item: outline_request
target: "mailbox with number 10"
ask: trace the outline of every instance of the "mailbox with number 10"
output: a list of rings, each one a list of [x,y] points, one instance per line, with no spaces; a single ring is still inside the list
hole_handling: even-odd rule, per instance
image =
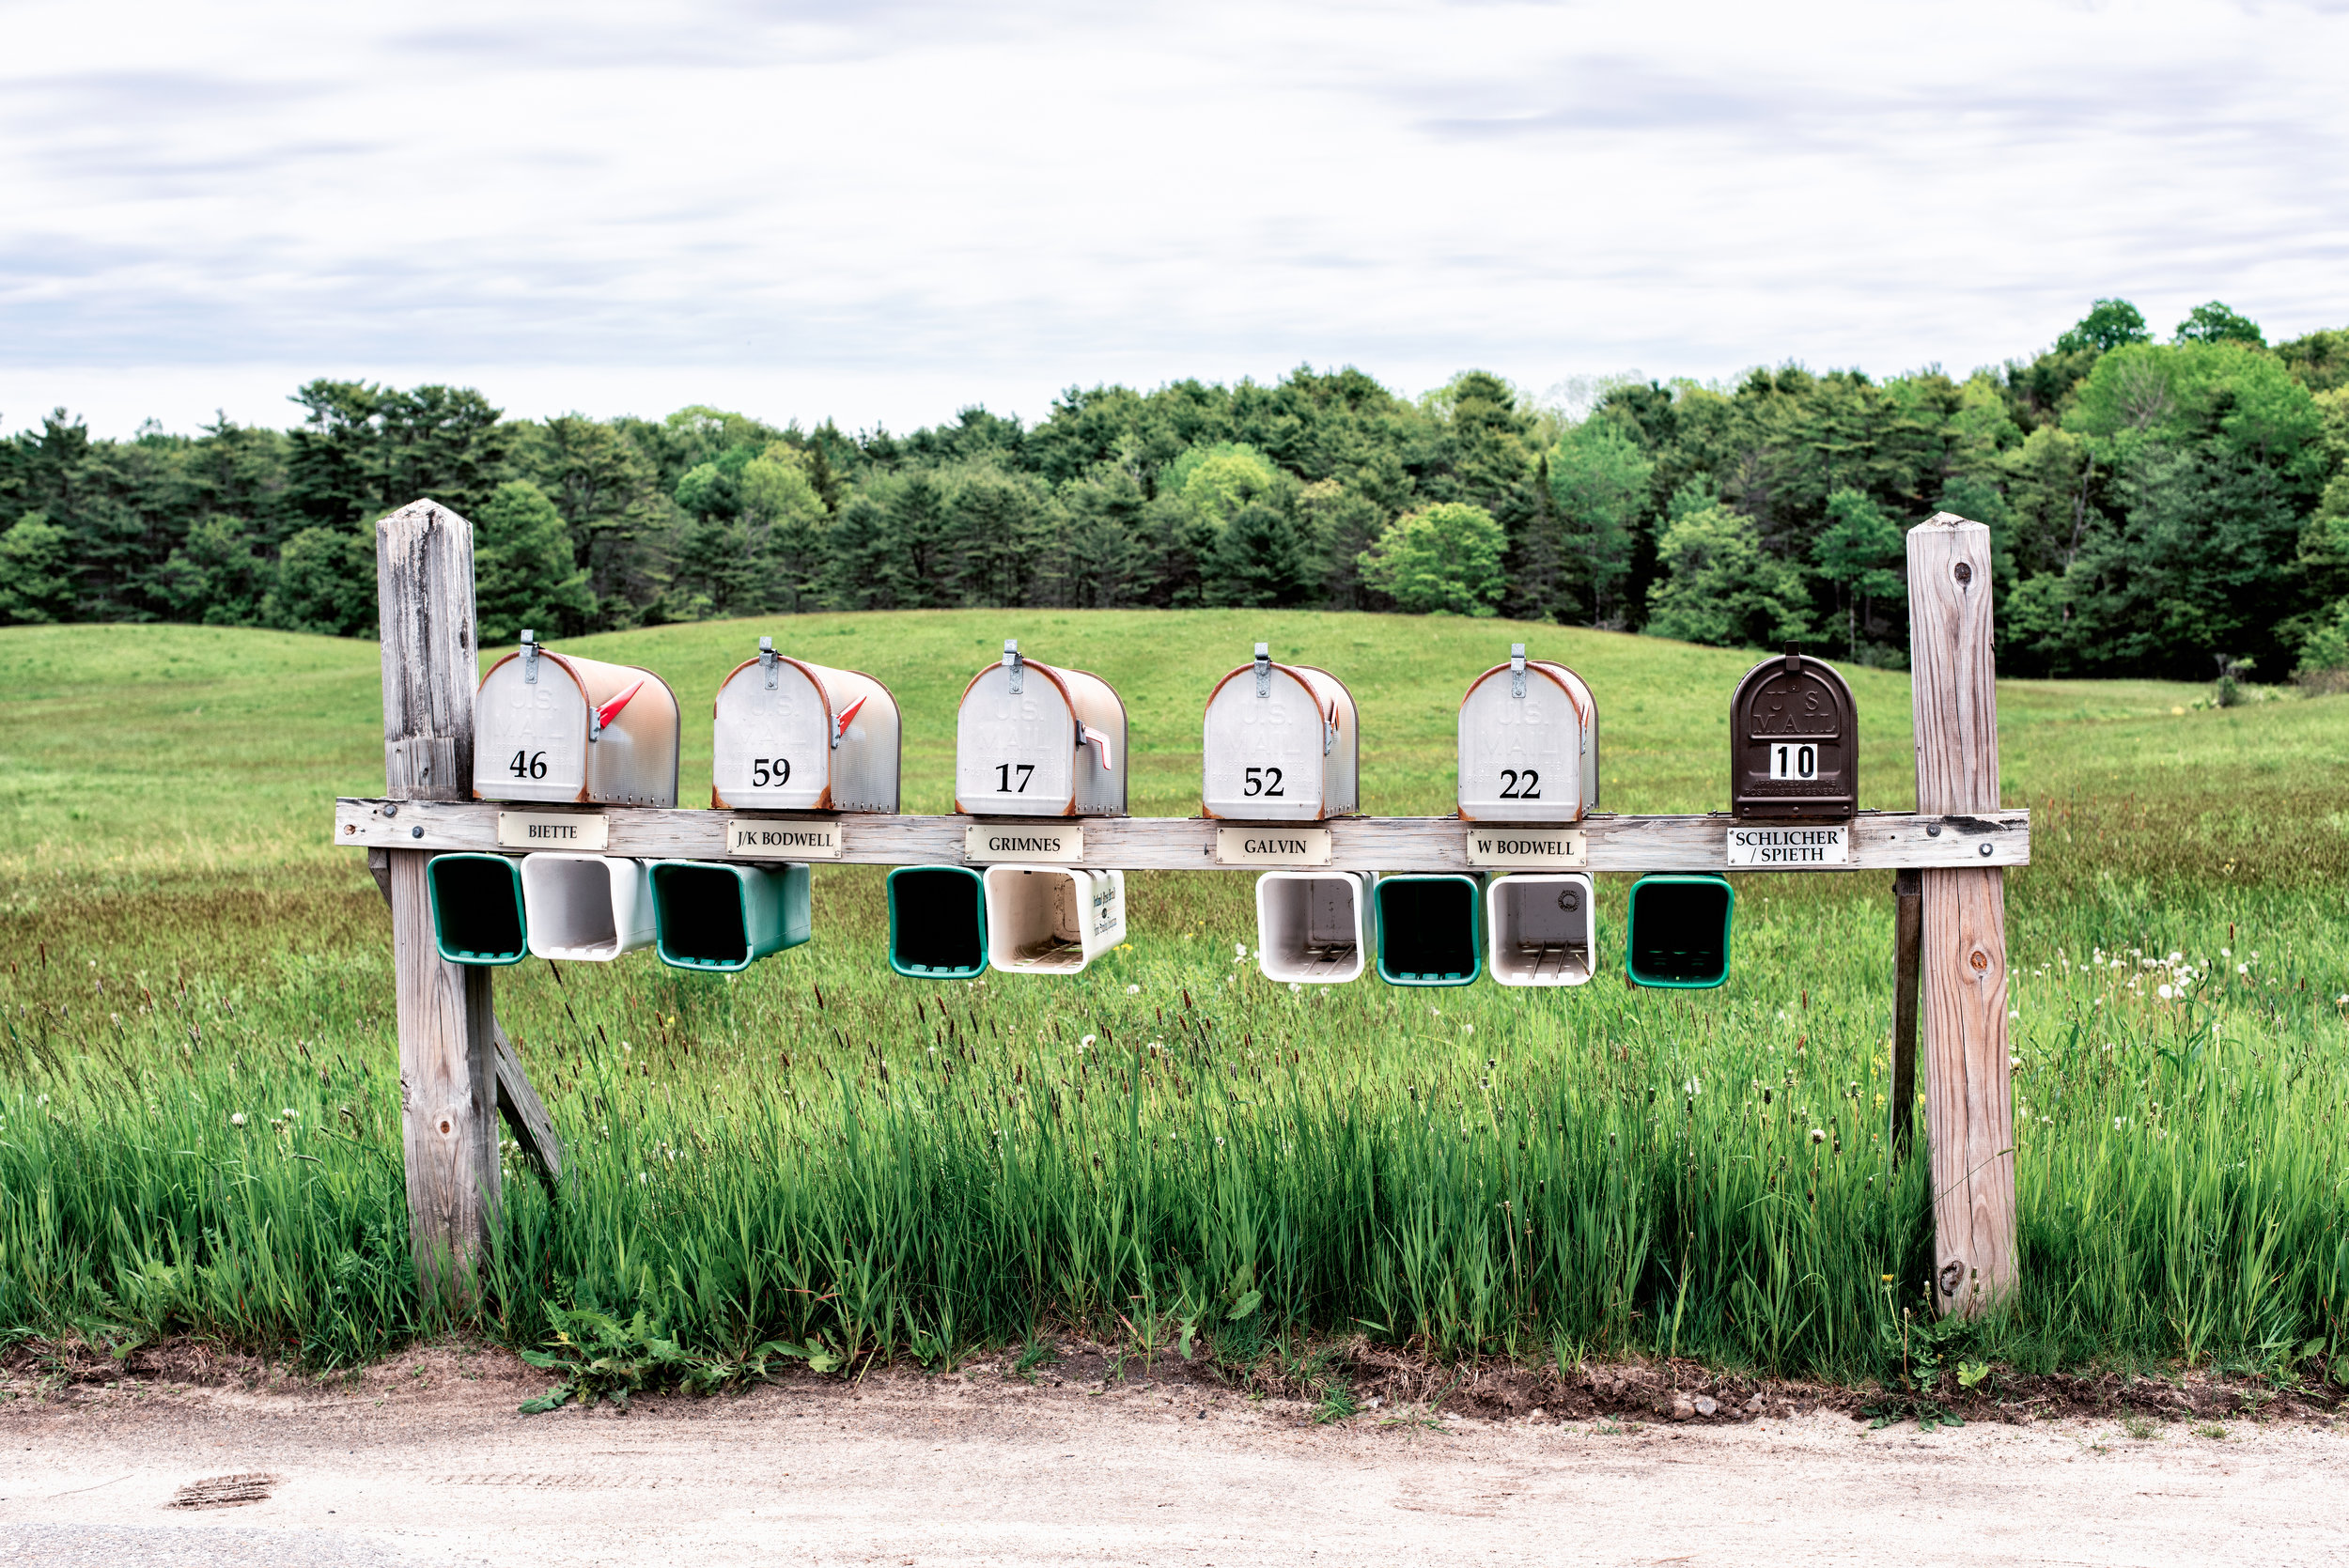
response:
[[[1732,705],[1732,807],[1735,819],[1845,820],[1857,814],[1856,712],[1851,690],[1840,673],[1826,662],[1791,651],[1756,665],[1738,684]]]

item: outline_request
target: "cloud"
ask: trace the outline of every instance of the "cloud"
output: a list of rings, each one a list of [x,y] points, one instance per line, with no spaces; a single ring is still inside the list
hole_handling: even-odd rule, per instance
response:
[[[1628,364],[1708,378],[1784,357],[1888,370],[1937,361],[1959,369],[2046,344],[2097,294],[2127,293],[2159,322],[2219,296],[2282,333],[2348,320],[2349,140],[2334,74],[2349,37],[2342,8],[2184,5],[1660,6],[701,4],[497,9],[432,2],[384,12],[262,3],[192,10],[132,0],[104,17],[56,4],[15,8],[0,103],[0,410],[41,405],[44,386],[194,387],[205,366],[241,387],[288,365],[367,375],[452,367],[556,397],[565,370],[599,392],[707,380],[802,408],[828,384],[900,427],[974,399],[1033,414],[1062,385],[1353,363],[1409,391],[1478,363],[1536,387]]]

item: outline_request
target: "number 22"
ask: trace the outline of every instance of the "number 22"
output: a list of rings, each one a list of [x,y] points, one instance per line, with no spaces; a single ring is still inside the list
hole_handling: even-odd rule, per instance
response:
[[[1502,769],[1501,775],[1504,784],[1498,798],[1505,800],[1535,800],[1540,798],[1538,784],[1538,769],[1525,769],[1521,774],[1517,769]]]

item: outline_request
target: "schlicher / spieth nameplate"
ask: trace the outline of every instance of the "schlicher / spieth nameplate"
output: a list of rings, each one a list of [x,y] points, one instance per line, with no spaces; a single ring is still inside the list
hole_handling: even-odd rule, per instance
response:
[[[1502,828],[1472,831],[1466,835],[1467,861],[1470,865],[1512,869],[1581,869],[1588,866],[1587,832],[1581,830]]]
[[[1849,863],[1849,825],[1741,827],[1727,830],[1727,866],[1793,868]]]
[[[838,823],[826,821],[808,822],[736,817],[728,821],[727,854],[735,857],[774,859],[794,862],[841,859],[843,854],[842,831]]]
[[[497,842],[501,847],[549,850],[603,851],[608,846],[609,817],[600,814],[547,813],[501,811],[498,815]]]
[[[1218,828],[1216,841],[1216,861],[1221,865],[1285,867],[1328,865],[1331,859],[1331,834],[1329,829],[1261,827],[1257,828]]]
[[[1083,831],[1081,826],[1057,827],[1007,824],[966,828],[965,859],[981,863],[1033,862],[1073,865],[1083,861]]]

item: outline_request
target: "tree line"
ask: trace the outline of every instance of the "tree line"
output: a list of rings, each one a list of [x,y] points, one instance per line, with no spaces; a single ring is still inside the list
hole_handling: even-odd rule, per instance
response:
[[[2258,324],[2214,302],[2159,342],[2126,301],[2101,300],[2046,351],[1958,379],[1935,368],[1877,380],[1852,369],[1757,368],[1734,384],[1622,382],[1572,417],[1479,370],[1410,400],[1352,367],[1259,382],[1070,389],[1033,426],[977,408],[908,435],[772,425],[704,406],[647,418],[510,420],[475,390],[316,380],[294,395],[303,417],[284,431],[220,420],[191,436],[148,427],[127,441],[95,440],[63,410],[0,443],[0,614],[11,622],[182,620],[367,636],[375,627],[372,521],[393,506],[431,495],[475,522],[478,615],[484,643],[722,616],[943,606],[1309,606],[1547,619],[1727,645],[1799,646],[1874,663],[1906,660],[1905,528],[1941,509],[1986,522],[1995,541],[2003,670],[2067,675],[2349,670],[2349,329],[2268,345]]]

